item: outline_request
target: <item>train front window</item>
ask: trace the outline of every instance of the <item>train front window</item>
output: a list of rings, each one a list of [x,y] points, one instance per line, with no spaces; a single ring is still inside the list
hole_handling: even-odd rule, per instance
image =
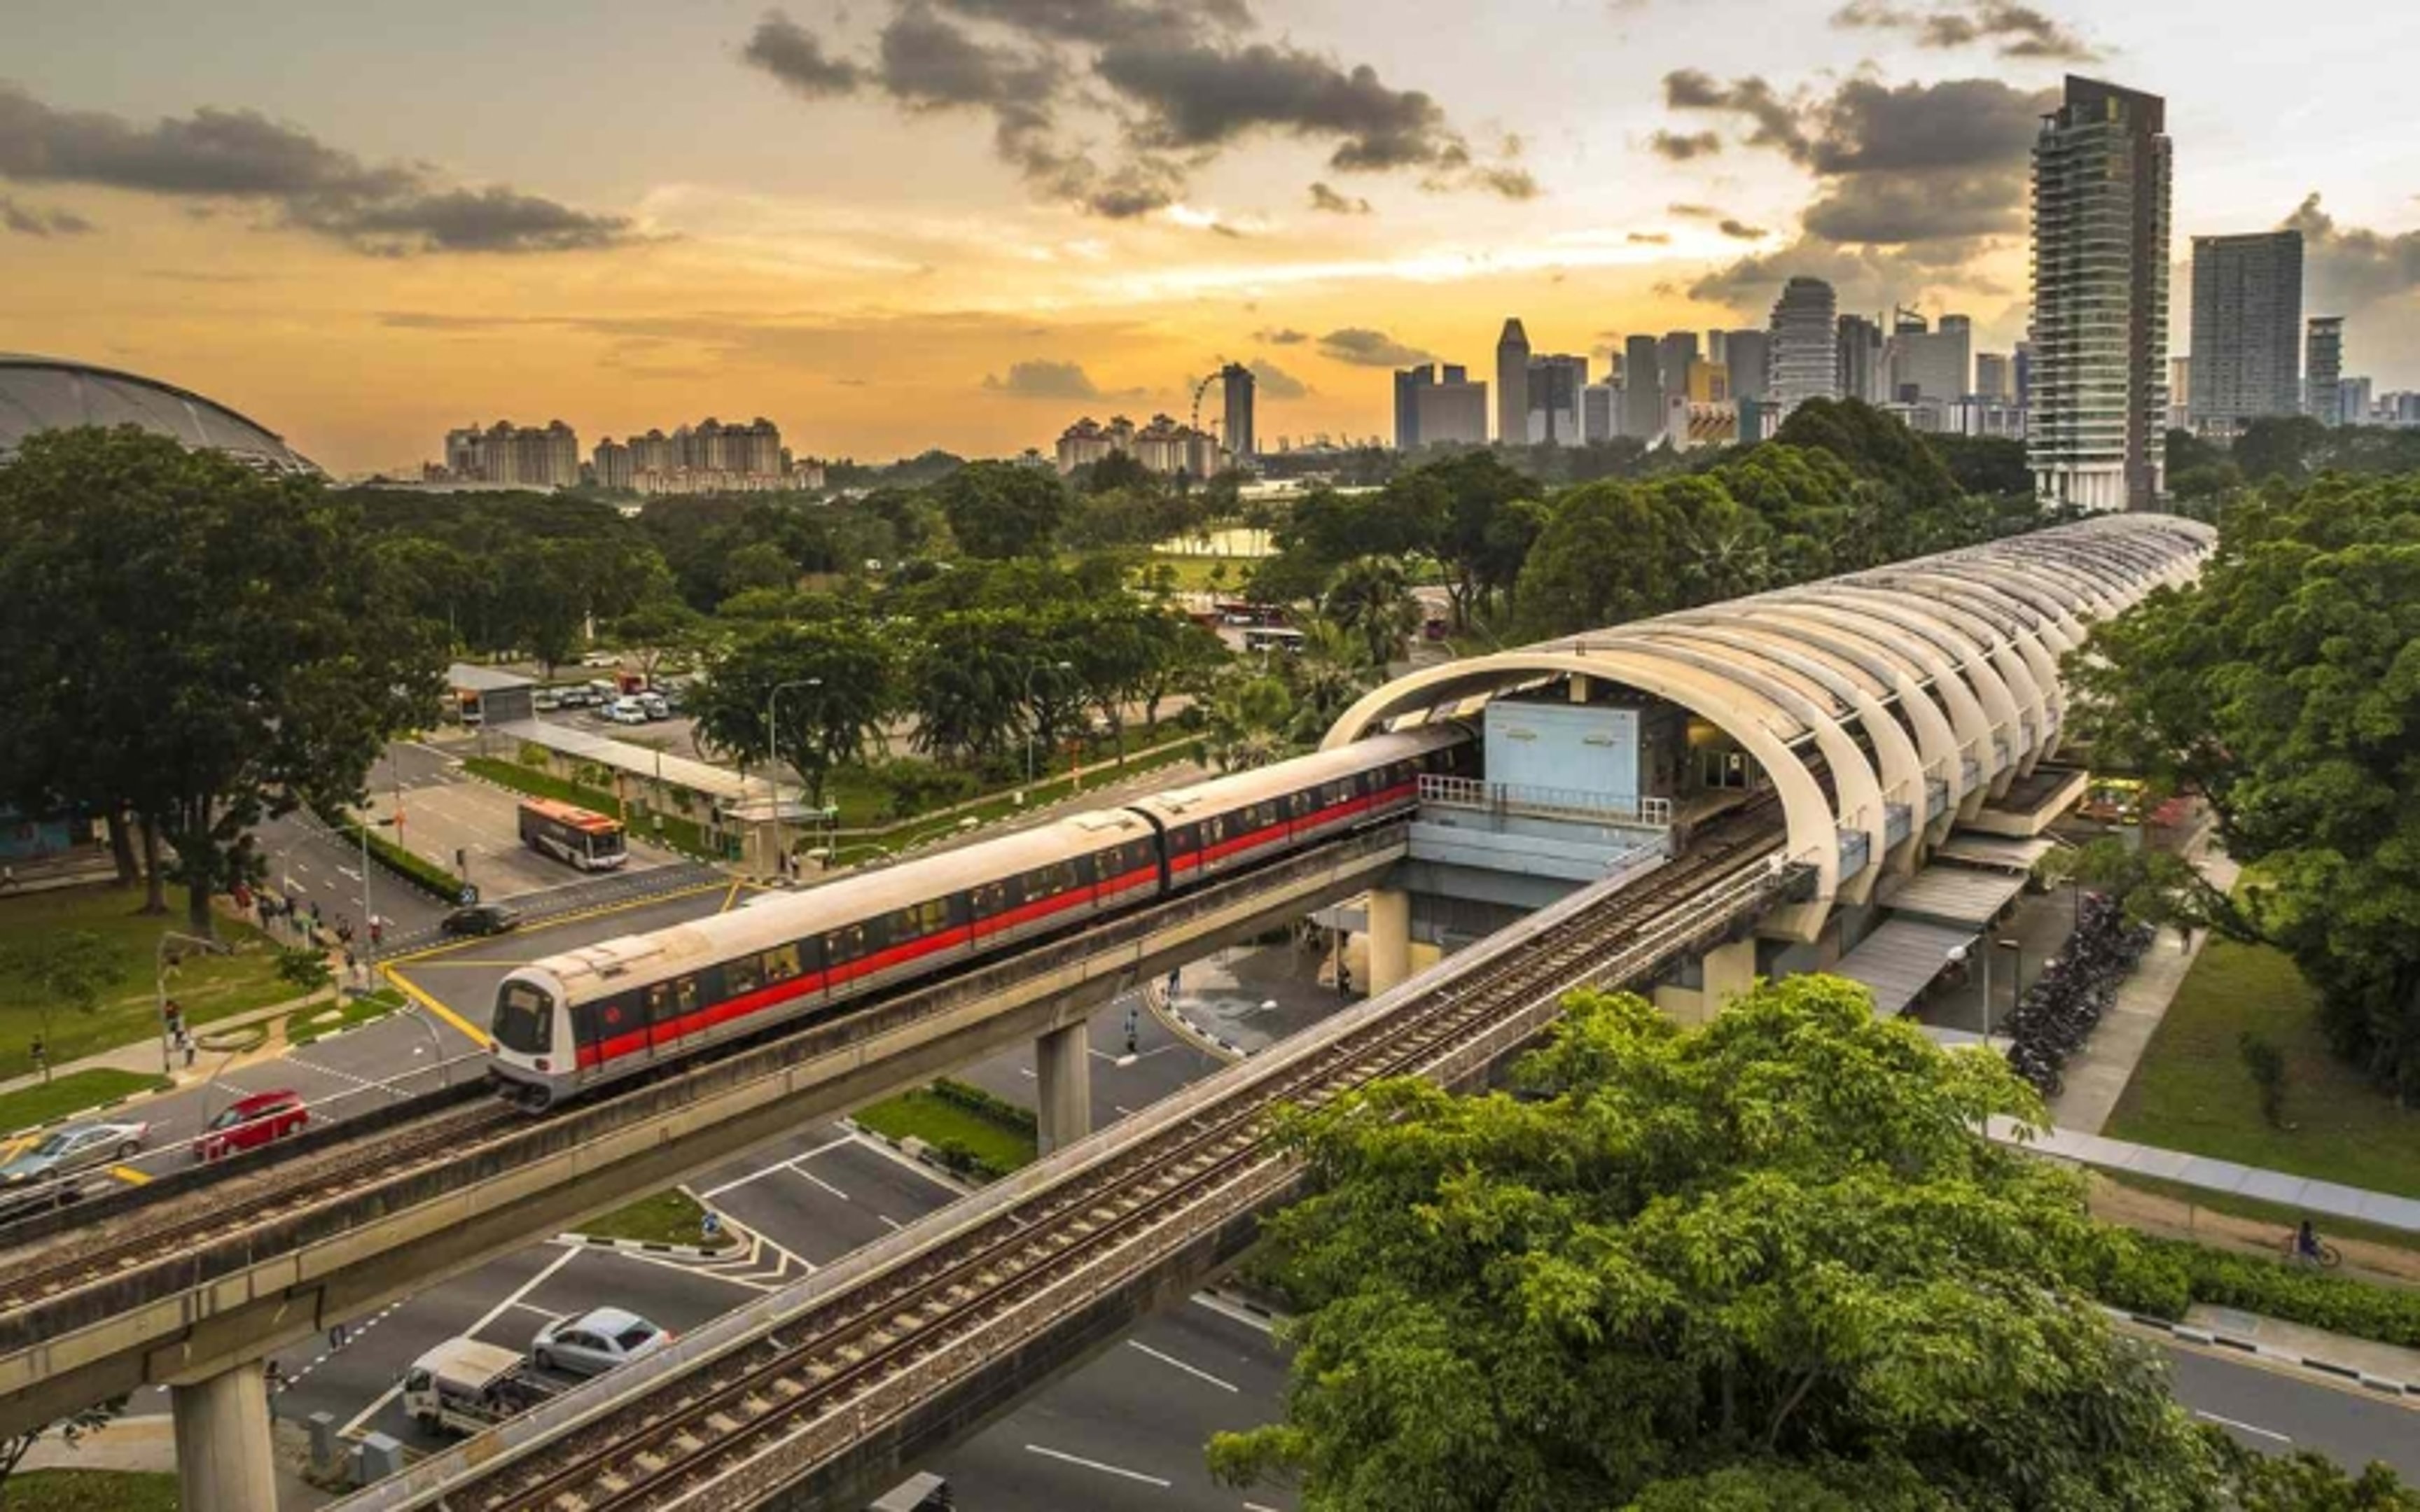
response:
[[[491,1028],[498,1042],[507,1049],[525,1055],[542,1055],[551,1052],[553,1001],[549,994],[527,982],[507,980],[499,990]]]

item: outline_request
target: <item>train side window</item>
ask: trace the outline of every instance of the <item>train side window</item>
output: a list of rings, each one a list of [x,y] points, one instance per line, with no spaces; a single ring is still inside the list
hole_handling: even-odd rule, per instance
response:
[[[684,1015],[694,1011],[699,1005],[698,980],[695,976],[678,978],[674,984],[674,997],[676,1010]]]
[[[939,931],[946,918],[946,905],[939,899],[899,909],[892,918],[891,939],[893,944],[923,938]]]
[[[738,958],[724,964],[724,995],[736,997],[754,991],[762,984],[763,977],[759,957],[752,955]]]
[[[768,982],[776,983],[795,979],[801,974],[799,949],[796,942],[777,947],[764,953],[762,960],[765,978]]]
[[[645,1010],[649,1023],[661,1023],[675,1016],[672,1005],[672,991],[669,983],[659,983],[647,987],[644,992]]]
[[[827,958],[832,964],[837,965],[855,960],[864,953],[864,927],[861,924],[853,924],[826,934]]]
[[[974,916],[978,918],[989,918],[1001,912],[1007,904],[1006,885],[1002,882],[996,881],[981,885],[971,890],[970,897]]]
[[[1216,815],[1204,819],[1199,828],[1203,845],[1214,844],[1224,839],[1226,828],[1226,815]]]

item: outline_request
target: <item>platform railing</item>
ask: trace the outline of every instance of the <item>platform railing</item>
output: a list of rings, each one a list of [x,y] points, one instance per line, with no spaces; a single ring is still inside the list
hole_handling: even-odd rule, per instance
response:
[[[1425,804],[1494,812],[1665,827],[1672,823],[1671,800],[1649,795],[1629,799],[1603,793],[1524,784],[1508,784],[1446,775],[1422,775],[1419,779],[1419,801]]]

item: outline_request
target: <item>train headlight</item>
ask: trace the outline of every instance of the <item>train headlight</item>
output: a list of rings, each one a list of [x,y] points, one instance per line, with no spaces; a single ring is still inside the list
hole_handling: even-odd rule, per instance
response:
[[[551,1060],[547,1057],[536,1057],[534,1063],[535,1070],[541,1072],[551,1072]]]

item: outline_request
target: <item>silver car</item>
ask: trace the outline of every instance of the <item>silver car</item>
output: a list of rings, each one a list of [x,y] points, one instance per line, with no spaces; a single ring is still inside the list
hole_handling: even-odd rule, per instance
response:
[[[561,1317],[542,1329],[533,1340],[530,1358],[541,1369],[558,1369],[576,1375],[596,1375],[647,1355],[670,1343],[675,1336],[635,1313],[611,1307]]]
[[[144,1122],[73,1124],[54,1131],[0,1165],[0,1203],[54,1190],[61,1179],[91,1168],[130,1160],[141,1151],[148,1126]]]

